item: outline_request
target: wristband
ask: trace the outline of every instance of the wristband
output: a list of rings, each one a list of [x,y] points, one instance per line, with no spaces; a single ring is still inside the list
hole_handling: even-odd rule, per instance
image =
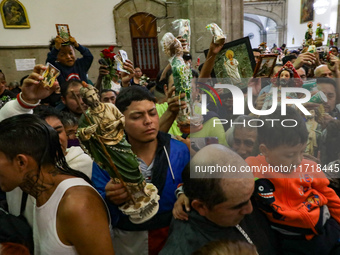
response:
[[[175,194],[178,200],[179,195],[184,194],[183,187],[182,185],[180,186],[176,189]]]
[[[17,96],[17,100],[21,107],[28,109],[32,109],[39,105],[41,100],[39,100],[36,104],[32,104],[25,102],[22,98],[22,92],[20,92]]]

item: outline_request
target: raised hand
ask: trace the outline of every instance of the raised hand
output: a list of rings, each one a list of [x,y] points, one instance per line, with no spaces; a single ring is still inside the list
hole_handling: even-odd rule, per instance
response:
[[[77,47],[75,48],[79,47],[79,45],[75,38],[71,36],[69,38],[70,43],[75,47]]]
[[[49,96],[59,87],[59,82],[55,81],[52,87],[45,87],[41,81],[45,78],[41,75],[43,72],[47,67],[43,65],[40,64],[35,66],[33,72],[24,80],[22,88],[22,92],[21,96],[24,101],[31,104],[35,104],[39,102],[39,100],[43,99]]]

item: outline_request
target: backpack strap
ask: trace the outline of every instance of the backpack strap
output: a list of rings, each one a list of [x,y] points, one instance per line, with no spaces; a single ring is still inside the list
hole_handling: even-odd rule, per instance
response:
[[[23,192],[22,197],[20,211],[20,215],[23,215],[23,213],[25,209],[28,196],[28,193],[24,192]]]

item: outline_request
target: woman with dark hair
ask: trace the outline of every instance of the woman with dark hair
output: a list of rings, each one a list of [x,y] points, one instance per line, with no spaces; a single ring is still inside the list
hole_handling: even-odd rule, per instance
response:
[[[59,140],[58,133],[44,121],[32,114],[24,114],[5,119],[0,124],[0,189],[6,192],[10,191],[17,187],[35,198],[33,216],[33,226],[34,250],[35,254],[114,254],[110,232],[110,219],[104,202],[100,196],[90,184],[89,178],[84,174],[70,168],[66,162]]]

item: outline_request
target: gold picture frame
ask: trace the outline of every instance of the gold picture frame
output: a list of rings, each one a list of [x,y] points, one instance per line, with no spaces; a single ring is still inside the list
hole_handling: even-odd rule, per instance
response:
[[[25,6],[20,1],[16,0],[3,0],[0,5],[0,11],[4,27],[5,28],[30,28],[30,25]]]
[[[300,24],[306,23],[310,21],[314,21],[314,7],[313,9],[314,0],[301,0],[300,15]]]
[[[275,66],[278,54],[261,54],[260,57],[260,59],[256,65],[255,70],[253,76],[255,78],[270,78],[273,72],[274,66]]]
[[[70,37],[70,33],[69,26],[68,24],[55,24],[58,36],[59,36],[66,42],[68,42]]]

